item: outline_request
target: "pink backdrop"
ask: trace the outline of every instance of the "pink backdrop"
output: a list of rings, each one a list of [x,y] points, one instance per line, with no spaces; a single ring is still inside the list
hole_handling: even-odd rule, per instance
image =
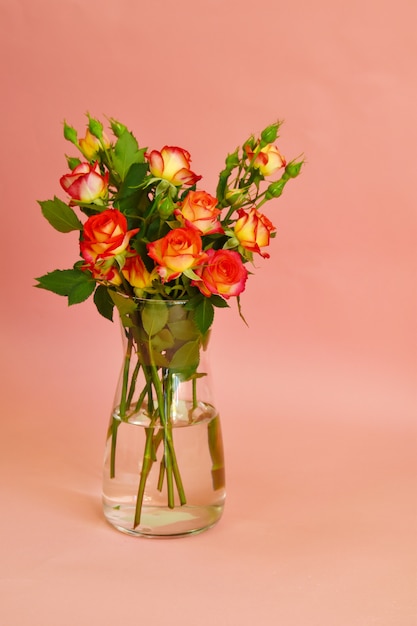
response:
[[[415,191],[417,6],[414,0],[351,0],[301,0],[297,2],[228,0],[142,2],[138,0],[0,0],[2,92],[1,139],[1,195],[4,230],[2,300],[1,549],[0,622],[6,626],[69,626],[90,624],[139,623],[227,626],[265,624],[288,626],[414,626],[416,622],[416,245],[416,195]],[[41,216],[37,202],[61,193],[57,179],[66,171],[62,119],[81,129],[87,109],[93,116],[114,116],[130,126],[144,146],[180,145],[192,152],[194,171],[203,174],[206,190],[213,190],[226,153],[277,118],[285,120],[279,144],[287,158],[306,153],[305,173],[266,212],[279,229],[268,261],[260,261],[242,299],[249,330],[240,322],[236,310],[218,311],[212,347],[217,403],[222,413],[227,460],[228,504],[219,526],[200,536],[171,542],[138,540],[118,534],[103,522],[100,507],[101,465],[108,414],[121,358],[118,329],[97,315],[92,302],[68,309],[64,299],[32,288],[34,277],[75,262],[76,236],[56,234]]]

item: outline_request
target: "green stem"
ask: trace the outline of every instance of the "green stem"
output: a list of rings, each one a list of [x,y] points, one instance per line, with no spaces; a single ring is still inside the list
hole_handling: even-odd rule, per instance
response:
[[[151,391],[150,382],[147,382],[138,399],[137,404],[136,402],[135,412],[139,411],[144,401],[146,395],[148,392],[148,394],[151,399]],[[149,401],[148,408],[149,413],[152,413],[153,409],[152,404],[154,403],[150,402]]]
[[[128,382],[129,376],[129,372],[133,342],[133,338],[132,333],[128,330],[128,343],[127,345],[124,363],[122,385],[121,397],[119,409],[120,417],[122,419],[126,418],[127,394]]]
[[[176,484],[181,505],[186,504],[186,499],[183,485],[178,466],[172,436],[172,426],[170,416],[170,407],[168,406],[166,412],[165,408],[166,398],[164,403],[164,395],[162,385],[158,375],[156,366],[151,365],[152,378],[157,397],[161,423],[164,430],[165,457],[167,478],[168,496],[168,507],[174,508],[173,487],[169,480],[169,474],[172,471]],[[171,383],[170,378],[168,378],[168,386]]]
[[[126,403],[129,408],[131,404],[135,390],[137,378],[139,372],[140,366],[140,360],[138,359],[133,372],[132,375],[130,387]]]
[[[192,380],[192,395],[193,409],[196,409],[197,407],[197,379],[194,377]]]
[[[153,464],[153,439],[154,425],[145,428],[146,436],[146,440],[139,485],[136,502],[135,515],[133,528],[136,528],[140,523],[144,493],[147,479]]]
[[[163,487],[163,483],[165,470],[165,459],[164,457],[161,461],[160,465],[160,469],[159,473],[158,480],[157,488],[159,492],[161,492]]]
[[[110,465],[110,478],[115,478],[115,460],[116,454],[117,432],[118,428],[120,424],[120,420],[117,420],[113,417],[111,428],[111,442]]]
[[[128,342],[124,361],[123,374],[121,398],[119,408],[119,415],[120,419],[125,418],[126,408],[126,404],[129,406],[126,402],[126,397],[129,375],[129,371],[133,341],[131,333],[128,334]],[[120,422],[113,417],[111,428],[110,470],[110,478],[114,478],[115,476],[116,449],[117,445],[117,432]]]

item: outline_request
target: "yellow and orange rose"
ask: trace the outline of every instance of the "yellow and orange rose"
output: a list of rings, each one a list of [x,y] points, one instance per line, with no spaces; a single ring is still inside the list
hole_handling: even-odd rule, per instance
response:
[[[255,157],[253,164],[254,167],[258,169],[263,176],[269,176],[281,168],[285,167],[286,161],[276,146],[271,144],[267,144],[255,156],[255,152],[247,145],[245,146],[245,150],[248,157],[251,161]]]
[[[247,212],[243,209],[238,210],[238,218],[234,227],[234,234],[240,245],[245,249],[249,251],[258,253],[265,258],[269,258],[269,254],[261,252],[261,248],[269,245],[271,233],[275,231],[275,227],[267,217],[259,212],[254,207]]]
[[[162,238],[147,244],[148,255],[156,262],[158,274],[164,282],[174,279],[187,270],[192,269],[203,262],[207,256],[202,250],[202,241],[198,232],[189,228],[177,228],[170,231]]]
[[[150,172],[154,177],[166,180],[175,186],[188,185],[193,185],[203,177],[197,175],[190,170],[191,157],[188,151],[178,147],[168,146],[164,146],[161,151],[154,150],[144,156],[148,159]]]
[[[107,260],[99,259],[95,263],[87,265],[84,269],[88,269],[92,273],[92,277],[97,281],[103,283],[107,283],[115,286],[119,286],[122,282],[118,267],[111,263],[110,264]]]
[[[110,147],[110,141],[105,132],[103,131],[101,140],[94,135],[87,129],[85,137],[79,140],[78,144],[81,151],[86,158],[91,161],[98,153],[100,149]]]
[[[201,267],[196,268],[195,272],[201,279],[192,281],[193,285],[197,286],[202,294],[208,297],[214,294],[219,295],[226,299],[233,296],[237,296],[244,291],[248,273],[242,261],[240,254],[236,251],[220,249],[220,250],[209,249],[207,252],[207,260]]]
[[[224,232],[219,219],[221,211],[217,206],[217,199],[204,191],[190,191],[174,212],[174,213],[179,222],[184,226],[194,229],[202,235]]]
[[[128,230],[126,217],[121,212],[116,209],[109,209],[92,216],[88,219],[84,225],[81,237],[80,246],[81,256],[90,264],[94,264],[99,259],[108,259],[124,253],[128,246],[131,237],[139,231],[139,228]]]
[[[151,287],[152,281],[154,277],[146,268],[141,257],[136,252],[131,255],[130,254],[126,257],[124,265],[121,271],[124,277],[134,289],[144,290]]]

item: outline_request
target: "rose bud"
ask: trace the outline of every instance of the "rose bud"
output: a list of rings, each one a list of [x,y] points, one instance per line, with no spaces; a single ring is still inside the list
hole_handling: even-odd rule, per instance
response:
[[[176,186],[180,186],[184,184],[189,185],[193,185],[202,178],[190,170],[190,165],[191,161],[190,154],[184,149],[177,147],[165,146],[161,152],[154,150],[145,155],[148,160],[151,174],[156,178],[164,179]]]
[[[121,271],[125,279],[129,282],[132,287],[142,290],[151,286],[154,276],[146,268],[141,257],[137,254],[133,252],[132,256],[127,256],[123,267]]]
[[[100,198],[106,196],[108,187],[109,173],[101,174],[98,163],[91,164],[87,163],[81,163],[74,168],[71,173],[61,177],[60,183],[63,188],[71,197],[75,201],[86,203],[91,203]]]
[[[79,140],[79,147],[84,156],[90,161],[94,159],[98,153],[100,149],[106,148],[110,147],[110,142],[108,138],[104,132],[102,134],[102,139],[100,140],[89,131],[91,130],[87,130],[84,138]]]
[[[90,270],[94,279],[99,282],[108,283],[117,286],[119,286],[122,282],[118,269],[115,265],[107,263],[109,261],[104,261],[99,259],[97,263],[88,265],[84,268]]]
[[[286,161],[279,151],[277,147],[271,144],[267,144],[255,156],[255,152],[247,145],[245,147],[246,154],[250,160],[254,159],[253,166],[260,171],[263,176],[269,176],[281,168],[285,167]]]

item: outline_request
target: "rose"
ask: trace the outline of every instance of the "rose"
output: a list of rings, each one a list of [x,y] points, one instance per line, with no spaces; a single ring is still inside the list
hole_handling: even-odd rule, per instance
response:
[[[99,260],[95,263],[87,265],[84,269],[87,269],[91,271],[93,278],[99,282],[109,283],[113,285],[118,286],[122,283],[122,280],[119,273],[118,268],[113,265],[110,265],[108,261],[97,259]]]
[[[248,273],[242,261],[240,254],[236,251],[220,249],[220,250],[209,249],[207,252],[207,260],[204,265],[195,269],[195,273],[199,276],[201,280],[193,280],[192,285],[197,286],[202,294],[208,297],[214,294],[219,295],[226,299],[232,296],[237,296],[244,291]]]
[[[190,191],[174,213],[180,223],[185,226],[196,230],[201,234],[223,233],[224,232],[218,217],[222,211],[217,208],[217,199],[204,191]]]
[[[80,243],[80,249],[82,257],[90,264],[94,264],[97,259],[108,259],[123,253],[127,248],[131,237],[139,231],[138,227],[137,229],[127,230],[127,221],[125,216],[121,212],[116,209],[108,209],[100,213],[92,216],[86,221],[84,225]]]
[[[110,142],[107,136],[103,131],[102,135],[102,139],[100,140],[87,129],[85,137],[79,140],[79,147],[84,156],[91,161],[97,154],[101,148],[110,148]]]
[[[238,189],[232,188],[228,189],[225,196],[228,205],[237,207],[249,201],[250,197],[248,193],[248,187],[244,188]]]
[[[276,146],[271,144],[267,144],[255,156],[255,152],[247,144],[245,147],[246,154],[250,160],[254,159],[253,166],[259,170],[264,177],[269,176],[286,165],[286,160],[281,154]]]
[[[104,197],[107,193],[109,176],[108,172],[102,175],[99,168],[98,163],[91,164],[87,163],[81,163],[74,168],[70,174],[65,175],[60,178],[60,183],[66,192],[70,195],[72,199],[81,202],[90,203],[100,198]]]
[[[176,186],[180,186],[184,184],[192,185],[202,178],[190,170],[191,157],[188,151],[178,147],[166,146],[162,148],[161,152],[154,150],[145,155],[148,160],[151,174],[156,178],[160,178],[168,181]]]
[[[200,264],[206,259],[206,255],[202,250],[202,241],[200,236],[196,231],[189,228],[177,228],[170,231],[163,238],[147,244],[148,255],[158,264],[157,271],[163,281],[171,280],[178,277],[182,273]]]
[[[129,282],[132,287],[142,290],[151,286],[153,278],[152,274],[147,270],[140,256],[132,251],[132,255],[127,256],[123,267],[121,271],[125,279]]]
[[[254,207],[248,212],[242,209],[237,210],[239,217],[234,226],[234,235],[242,247],[249,251],[258,253],[265,258],[269,258],[269,254],[261,252],[260,248],[269,245],[270,239],[270,233],[276,229],[265,215],[259,213]]]

